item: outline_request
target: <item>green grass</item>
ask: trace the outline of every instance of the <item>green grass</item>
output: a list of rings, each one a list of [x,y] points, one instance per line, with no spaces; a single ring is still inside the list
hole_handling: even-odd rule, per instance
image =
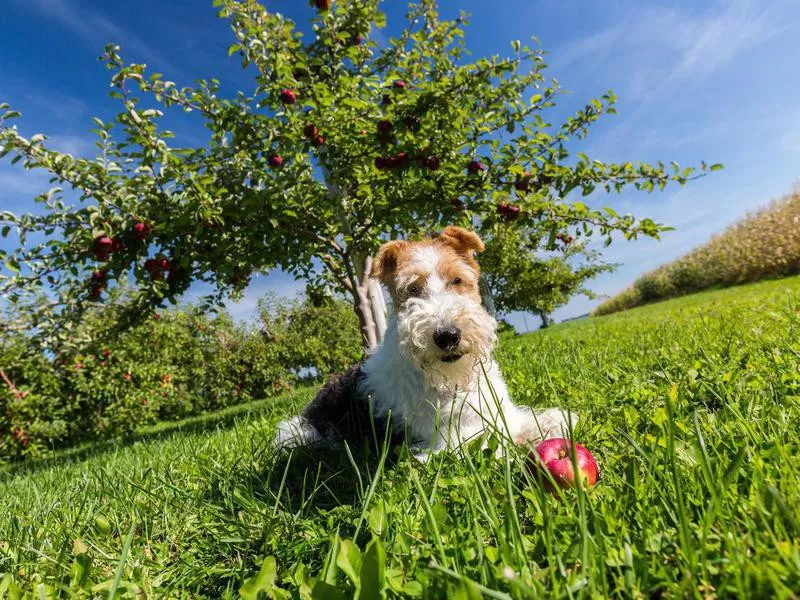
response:
[[[0,598],[18,589],[32,596],[239,597],[277,596],[309,598],[352,597],[356,587],[363,598],[411,596],[475,598],[580,597],[796,597],[800,579],[800,279],[794,278],[686,297],[602,318],[594,318],[505,341],[499,355],[513,395],[522,404],[569,407],[582,415],[575,437],[595,452],[603,466],[603,480],[586,494],[574,490],[559,498],[546,494],[525,475],[522,451],[500,458],[471,445],[462,455],[439,455],[423,466],[404,453],[387,457],[340,453],[299,453],[288,460],[275,456],[268,445],[277,419],[294,411],[309,392],[279,400],[206,429],[175,429],[129,443],[108,445],[87,456],[74,455],[2,476],[0,495]]]

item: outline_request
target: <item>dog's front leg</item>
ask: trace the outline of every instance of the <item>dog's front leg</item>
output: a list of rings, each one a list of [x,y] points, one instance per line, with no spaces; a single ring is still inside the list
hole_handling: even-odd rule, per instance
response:
[[[518,416],[512,428],[512,438],[516,444],[536,443],[545,439],[561,437],[568,438],[576,425],[578,418],[577,413],[567,412],[558,408],[554,408],[534,410],[528,407],[516,407]]]

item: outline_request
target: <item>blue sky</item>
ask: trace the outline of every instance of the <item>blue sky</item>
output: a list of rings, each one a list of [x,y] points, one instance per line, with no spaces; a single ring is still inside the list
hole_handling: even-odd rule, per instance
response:
[[[600,161],[676,160],[682,164],[723,162],[726,169],[687,186],[649,195],[631,192],[595,199],[620,211],[649,217],[677,228],[659,241],[618,242],[605,252],[607,260],[623,264],[615,273],[599,277],[591,287],[599,293],[611,295],[628,285],[636,276],[682,254],[746,213],[789,191],[800,175],[800,3],[796,0],[608,0],[600,3],[583,0],[444,0],[444,14],[452,17],[460,8],[473,15],[466,36],[474,57],[509,52],[509,41],[537,36],[549,54],[550,73],[571,91],[552,118],[580,109],[588,99],[611,89],[619,96],[618,115],[600,121],[580,149]],[[252,80],[226,52],[232,40],[227,22],[218,20],[209,0],[98,2],[94,0],[4,0],[0,20],[0,98],[23,112],[22,134],[46,133],[54,147],[79,155],[92,155],[91,116],[111,120],[118,106],[108,98],[108,73],[97,60],[107,42],[121,44],[124,58],[143,63],[181,85],[200,77],[219,77],[225,91],[251,90]],[[33,209],[33,196],[49,188],[43,175],[25,171],[0,162],[0,210],[27,211]],[[291,295],[304,287],[281,273],[256,278],[241,303],[230,307],[235,316],[247,318],[265,290]],[[304,0],[268,0],[266,6],[305,23],[312,12]],[[182,142],[203,143],[203,130],[193,121],[177,114],[172,124]],[[584,313],[595,303],[578,297],[554,315],[559,319]],[[402,19],[405,2],[390,0],[383,3],[391,24]],[[526,320],[515,314],[511,322],[524,329]]]

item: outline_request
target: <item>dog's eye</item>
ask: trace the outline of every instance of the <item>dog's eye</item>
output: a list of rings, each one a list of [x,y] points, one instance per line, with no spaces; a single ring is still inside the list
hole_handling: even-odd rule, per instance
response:
[[[407,287],[407,293],[411,296],[417,296],[420,294],[421,290],[420,286],[416,284],[412,284]]]
[[[461,285],[462,281],[463,280],[459,277],[457,277],[452,280],[451,284],[456,286]]]

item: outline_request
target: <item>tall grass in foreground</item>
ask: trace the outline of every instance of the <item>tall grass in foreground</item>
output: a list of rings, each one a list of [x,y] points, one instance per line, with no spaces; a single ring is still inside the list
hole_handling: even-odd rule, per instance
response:
[[[592,311],[594,315],[609,314],[651,302],[721,286],[727,286],[800,273],[800,186],[794,192],[747,216],[708,242],[685,255],[644,275],[616,296],[602,303]]]
[[[498,355],[513,397],[522,404],[565,407],[581,414],[575,436],[600,459],[604,478],[588,493],[568,492],[561,500],[546,493],[525,474],[523,449],[501,458],[472,444],[460,454],[442,454],[421,465],[406,452],[368,455],[360,447],[348,452],[297,452],[287,459],[269,448],[276,421],[297,410],[310,393],[280,399],[230,425],[170,432],[129,445],[108,446],[87,458],[72,457],[44,465],[29,463],[0,481],[0,597],[287,598],[401,598],[796,598],[800,577],[800,277],[698,294],[608,317],[575,322],[506,341]]]

